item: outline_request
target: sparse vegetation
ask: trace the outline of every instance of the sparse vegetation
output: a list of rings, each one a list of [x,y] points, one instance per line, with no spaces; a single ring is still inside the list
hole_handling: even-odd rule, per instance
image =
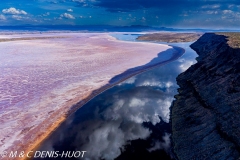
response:
[[[202,36],[202,33],[171,33],[163,32],[165,33],[160,33],[146,34],[142,36],[140,36],[136,39],[138,40],[149,41],[166,42],[170,43],[179,42],[190,42],[195,41]]]
[[[32,40],[47,39],[62,38],[68,38],[66,37],[25,37],[23,38],[4,38],[0,39],[0,42],[17,41],[24,40]]]
[[[221,33],[216,33],[217,35],[221,35],[226,36],[226,37],[228,41],[227,43],[230,44],[228,45],[234,48],[240,48],[240,32],[223,32]]]

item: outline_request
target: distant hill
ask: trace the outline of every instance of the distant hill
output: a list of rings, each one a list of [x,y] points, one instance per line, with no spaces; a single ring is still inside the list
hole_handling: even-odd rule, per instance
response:
[[[141,32],[160,31],[174,31],[172,32],[178,31],[182,32],[186,31],[201,32],[206,32],[211,31],[213,30],[199,29],[183,29],[175,28],[159,27],[145,26],[141,25],[121,26],[100,25],[42,25],[40,26],[30,25],[26,24],[28,25],[16,26],[0,26],[0,31],[73,31],[92,32]],[[217,31],[221,31],[221,30],[217,30]],[[223,31],[227,31],[225,30],[223,30]]]

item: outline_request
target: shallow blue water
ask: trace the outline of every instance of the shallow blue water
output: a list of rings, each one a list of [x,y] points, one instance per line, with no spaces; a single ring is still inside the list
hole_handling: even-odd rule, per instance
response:
[[[196,53],[188,46],[192,43],[172,43],[168,45],[178,46],[184,48],[187,52],[181,57],[175,61],[143,73],[133,77],[100,94],[79,109],[62,124],[43,144],[39,150],[58,151],[87,151],[82,159],[87,159],[91,160],[98,159],[105,159],[109,160],[114,159],[165,159],[174,159],[171,152],[171,144],[170,140],[171,130],[169,123],[169,108],[177,91],[176,76],[184,71],[191,65],[195,63]],[[130,40],[134,39],[139,35],[112,35],[121,40]]]
[[[109,34],[119,40],[128,41],[137,41],[136,38],[141,35],[143,34],[138,33],[140,34],[127,34],[129,33],[123,34],[119,33],[115,33],[113,34]]]

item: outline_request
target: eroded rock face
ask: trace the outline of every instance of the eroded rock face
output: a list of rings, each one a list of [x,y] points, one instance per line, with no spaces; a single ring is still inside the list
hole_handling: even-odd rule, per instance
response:
[[[175,155],[179,160],[206,159],[215,159],[219,160],[226,159],[238,159],[240,156],[240,49],[236,48],[230,47],[228,43],[229,37],[223,35],[212,33],[206,33],[196,42],[190,46],[197,52],[199,56],[197,59],[198,63],[192,66],[185,72],[181,74],[177,77],[177,82],[180,87],[179,90],[179,94],[175,96],[176,99],[173,103],[171,110],[172,138]]]

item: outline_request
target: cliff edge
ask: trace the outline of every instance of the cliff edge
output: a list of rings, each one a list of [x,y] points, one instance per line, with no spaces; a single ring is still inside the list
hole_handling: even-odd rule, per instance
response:
[[[171,108],[171,118],[173,149],[178,160],[198,160],[207,159],[211,160],[215,159],[220,160],[230,160],[239,159],[240,155],[240,44],[240,33],[206,33],[190,46],[195,50],[199,56],[196,64],[192,66],[186,71],[177,77],[177,82],[180,87],[178,90],[179,94],[174,97],[176,98]]]

